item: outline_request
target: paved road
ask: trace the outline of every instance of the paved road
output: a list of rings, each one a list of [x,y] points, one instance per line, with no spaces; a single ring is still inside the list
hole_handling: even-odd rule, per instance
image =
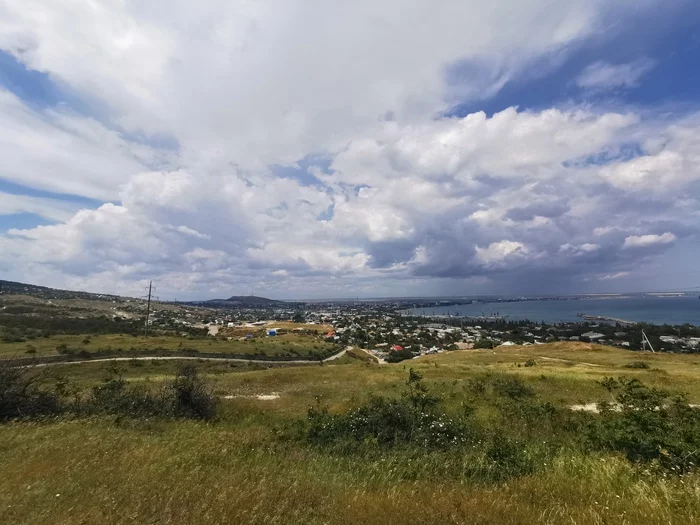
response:
[[[320,361],[316,360],[261,360],[240,358],[183,356],[152,356],[120,357],[92,359],[69,361],[59,361],[47,363],[42,363],[24,366],[28,368],[34,368],[51,366],[103,362],[112,362],[142,360],[187,360],[233,362],[263,364],[295,364],[300,365],[326,363],[344,356],[348,349],[353,347],[347,347],[339,352],[327,358]]]

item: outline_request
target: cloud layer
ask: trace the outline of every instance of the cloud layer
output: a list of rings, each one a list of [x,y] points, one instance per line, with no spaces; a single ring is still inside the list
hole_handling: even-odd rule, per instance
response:
[[[477,101],[524,74],[532,61],[592,36],[608,14],[608,2],[575,1],[553,7],[547,2],[457,2],[439,10],[430,2],[355,2],[345,6],[308,2],[124,3],[49,3],[27,0],[0,3],[0,46],[32,69],[46,73],[58,87],[84,103],[40,108],[0,87],[0,153],[4,160],[0,178],[29,188],[102,200],[104,205],[78,210],[57,198],[0,196],[1,213],[30,212],[54,221],[52,225],[10,230],[0,238],[0,269],[12,279],[133,294],[146,279],[156,279],[165,297],[198,297],[255,291],[279,297],[367,296],[520,291],[537,284],[542,290],[568,290],[628,279],[673,246],[694,237],[699,220],[700,116],[690,114],[670,120],[639,109],[568,104],[546,109],[508,109],[490,116],[478,111],[459,118],[445,113],[456,101]],[[640,67],[602,76],[603,63],[581,73],[580,85],[602,87],[630,86],[641,78]]]

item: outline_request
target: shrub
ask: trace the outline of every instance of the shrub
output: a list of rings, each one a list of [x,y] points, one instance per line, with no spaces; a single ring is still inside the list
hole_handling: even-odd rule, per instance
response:
[[[170,404],[170,411],[174,417],[180,417],[197,419],[210,420],[215,417],[218,400],[212,391],[208,390],[202,379],[198,376],[197,369],[191,365],[183,365],[177,369],[175,380],[165,387],[165,398]]]
[[[127,382],[117,368],[110,369],[109,374],[100,385],[94,387],[86,401],[81,408],[82,412],[97,414],[106,414],[130,417],[167,417],[210,420],[216,416],[217,398],[207,387],[198,375],[195,367],[191,365],[183,365],[178,368],[175,378],[171,382],[167,383],[158,391],[149,390],[142,385],[134,385]]]
[[[5,421],[11,419],[43,416],[57,414],[62,410],[58,394],[40,388],[39,384],[43,374],[31,374],[25,369],[10,366],[9,362],[0,363],[0,421]]]
[[[690,406],[682,396],[674,396],[668,391],[647,387],[636,379],[615,379],[609,378],[601,383],[615,397],[615,404],[600,403],[601,417],[589,428],[589,437],[592,443],[599,448],[622,452],[631,461],[645,462],[656,461],[663,467],[676,472],[685,472],[697,466],[700,459],[700,410]]]
[[[397,351],[392,351],[389,355],[386,360],[389,363],[397,363],[405,360],[412,359],[415,355],[408,349],[404,349]]]
[[[344,414],[336,415],[329,414],[326,408],[318,406],[309,409],[308,416],[309,428],[306,436],[309,442],[321,445],[349,445],[360,443],[377,445],[383,447],[394,447],[400,445],[412,445],[428,449],[442,449],[464,442],[467,428],[462,423],[454,420],[436,409],[438,398],[430,394],[422,381],[422,377],[411,368],[407,383],[408,389],[400,399],[389,399],[370,395],[369,400],[359,407]]]
[[[633,361],[624,366],[627,368],[636,369],[648,369],[650,368],[648,364],[646,362],[642,361]]]
[[[93,387],[91,393],[85,403],[80,410],[92,414],[105,414],[135,417],[150,417],[162,414],[157,397],[140,385],[130,385],[116,368],[111,368],[109,376],[105,378],[101,384]]]
[[[495,345],[494,346],[494,342],[488,339],[480,339],[475,343],[474,348],[477,349],[493,349]]]
[[[499,436],[493,436],[486,451],[486,457],[496,468],[491,472],[491,476],[497,479],[505,479],[512,476],[518,476],[533,473],[536,469],[536,465],[532,457],[528,455],[525,443],[521,443],[506,436],[501,435]]]
[[[533,359],[528,359],[524,364],[525,367],[532,367],[537,365],[537,362]]]
[[[10,343],[21,342],[26,342],[26,338],[17,335],[11,334],[6,334],[2,336],[2,342]]]
[[[493,382],[493,387],[495,392],[502,396],[514,399],[521,399],[534,396],[534,391],[519,379],[515,377],[505,377],[496,379]]]

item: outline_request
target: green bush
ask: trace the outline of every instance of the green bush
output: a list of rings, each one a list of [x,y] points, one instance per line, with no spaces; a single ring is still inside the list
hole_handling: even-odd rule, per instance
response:
[[[467,430],[464,424],[451,418],[436,408],[439,400],[436,396],[431,395],[423,383],[420,375],[411,368],[407,382],[408,390],[398,399],[390,399],[373,396],[359,407],[344,414],[336,415],[329,414],[326,408],[320,406],[309,409],[308,416],[309,428],[306,436],[309,442],[320,445],[349,445],[352,449],[352,443],[374,444],[383,447],[394,447],[400,445],[412,445],[427,449],[444,449],[464,442]]]
[[[498,378],[493,381],[493,388],[496,393],[502,396],[514,399],[521,399],[534,396],[534,391],[521,380],[516,377],[505,377],[501,378]]]
[[[93,414],[104,414],[134,417],[154,417],[163,414],[163,405],[158,395],[151,392],[141,385],[130,385],[116,369],[112,369],[110,375],[99,385],[93,387],[90,394],[83,404],[73,407],[82,413]]]
[[[535,472],[537,465],[533,457],[528,454],[527,447],[525,443],[513,439],[506,436],[500,435],[498,436],[493,436],[486,451],[486,458],[492,463],[495,468],[490,476],[503,479],[510,477],[525,475]]]
[[[134,418],[181,418],[210,420],[215,419],[218,399],[206,386],[192,365],[181,366],[172,380],[159,389],[150,389],[140,384],[132,384],[125,380],[118,368],[112,367],[103,381],[84,395],[76,389],[68,389],[64,380],[55,378],[48,382],[47,372],[39,373],[0,363],[0,421],[18,418],[34,418],[47,415],[71,414],[78,415],[112,415]],[[39,386],[50,383],[54,386]]]
[[[409,349],[405,349],[390,352],[386,360],[389,363],[397,363],[406,360],[411,359],[415,356]]]
[[[696,467],[700,460],[700,410],[689,405],[683,396],[673,395],[667,391],[647,387],[636,379],[617,379],[608,378],[601,384],[614,395],[615,404],[605,403],[598,404],[602,414],[589,428],[589,438],[594,445],[600,448],[624,453],[630,461],[641,462],[655,461],[661,466],[675,472],[685,472]]]

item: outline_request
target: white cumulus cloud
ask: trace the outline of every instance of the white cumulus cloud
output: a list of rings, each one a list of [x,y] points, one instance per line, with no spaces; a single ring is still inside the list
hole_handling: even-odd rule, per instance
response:
[[[458,102],[476,103],[526,72],[529,65],[556,52],[565,56],[571,44],[595,34],[611,3],[600,0],[459,2],[399,1],[316,2],[303,0],[250,2],[233,0],[128,2],[5,0],[0,6],[0,48],[60,87],[67,101],[44,108],[0,88],[0,179],[28,190],[22,196],[0,193],[0,215],[36,213],[56,223],[0,234],[0,271],[10,278],[52,285],[137,294],[146,280],[157,279],[163,296],[207,296],[255,292],[287,297],[455,292],[469,286],[512,285],[557,277],[616,275],[695,235],[700,219],[697,185],[700,180],[700,115],[662,120],[636,109],[572,105],[531,110],[510,107],[492,114],[479,111],[456,117],[447,111]],[[649,64],[612,65],[600,62],[578,79],[582,86],[601,88],[633,86]],[[46,196],[38,191],[86,197],[97,201],[89,207]],[[622,11],[637,2],[621,0],[614,5]],[[620,152],[634,143],[634,155]]]
[[[626,237],[624,241],[623,248],[642,248],[662,244],[660,245],[672,243],[676,240],[676,236],[669,232],[665,232],[667,233],[659,234],[635,235]]]

